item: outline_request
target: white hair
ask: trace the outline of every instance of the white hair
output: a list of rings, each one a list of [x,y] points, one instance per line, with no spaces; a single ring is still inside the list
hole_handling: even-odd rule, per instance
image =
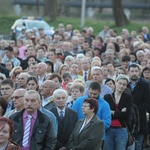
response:
[[[66,90],[60,89],[56,89],[53,93],[54,100],[56,96],[59,95],[61,94],[59,93],[64,93],[66,96],[66,100],[68,98],[68,94],[67,94]]]
[[[99,70],[103,75],[103,72],[101,68],[97,66],[93,66],[91,70],[91,74],[94,74],[92,73],[96,70]]]

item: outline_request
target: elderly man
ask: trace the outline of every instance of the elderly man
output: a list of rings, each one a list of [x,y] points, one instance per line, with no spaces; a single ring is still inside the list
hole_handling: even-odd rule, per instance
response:
[[[24,109],[24,99],[23,98],[26,91],[25,89],[18,89],[16,90],[15,90],[11,97],[12,100],[14,105],[15,109],[12,110],[4,115],[4,117],[9,117],[16,112],[20,111]]]
[[[56,88],[56,83],[54,81],[50,80],[45,80],[47,81],[44,81],[40,88],[42,97],[42,105],[45,109],[50,110],[55,106],[54,102],[53,101],[53,93]]]
[[[19,88],[21,88],[26,89],[27,87],[27,80],[30,75],[29,74],[24,72],[25,73],[20,73],[18,77],[18,84]]]
[[[12,115],[10,117],[11,121],[12,120],[14,127],[14,132],[12,140],[14,141],[22,147],[22,150],[35,150],[33,149],[39,150],[43,149],[42,150],[46,149],[53,150],[55,147],[56,142],[56,138],[54,134],[54,130],[53,129],[52,124],[48,116],[38,110],[40,103],[40,96],[37,91],[31,90],[24,93],[24,105],[25,109]]]
[[[63,150],[67,143],[72,132],[77,121],[77,113],[75,111],[65,107],[66,105],[65,106],[68,96],[66,91],[62,89],[56,89],[53,94],[54,98],[54,102],[56,106],[55,108],[51,109],[51,113],[52,111],[55,116],[56,116],[58,123],[58,130],[57,141],[55,150]]]

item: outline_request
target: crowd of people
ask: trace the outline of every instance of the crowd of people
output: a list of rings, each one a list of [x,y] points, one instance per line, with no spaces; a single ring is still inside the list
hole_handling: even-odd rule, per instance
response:
[[[103,30],[98,35],[94,35],[94,29],[91,27],[85,28],[81,30],[73,29],[73,25],[60,23],[52,36],[45,35],[42,28],[39,29],[27,30],[23,27],[18,37],[16,37],[16,41],[0,39],[0,136],[0,150],[66,150],[141,150],[145,147],[149,147],[150,123],[149,115],[150,111],[150,36],[149,29],[144,25],[140,31],[133,30],[129,33],[128,29],[124,29],[119,33],[105,25]],[[128,146],[128,132],[131,132],[135,139],[132,145]]]

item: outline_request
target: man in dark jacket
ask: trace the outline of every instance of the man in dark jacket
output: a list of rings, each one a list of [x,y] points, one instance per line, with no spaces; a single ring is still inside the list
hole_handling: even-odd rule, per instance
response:
[[[146,112],[150,104],[150,93],[149,84],[145,79],[141,78],[140,77],[140,69],[139,65],[135,64],[133,64],[129,66],[128,71],[130,80],[130,84],[129,82],[128,87],[131,91],[131,93],[133,97],[133,103],[137,106],[139,110],[140,124],[140,129],[138,133],[135,137],[135,150],[141,150],[142,148],[142,146],[144,135],[145,134],[147,133],[147,129],[148,129],[146,117]]]
[[[38,109],[40,102],[40,96],[37,92],[33,90],[28,90],[24,95],[24,105],[25,109],[10,116],[11,121],[12,120],[14,127],[14,132],[12,140],[14,141],[22,147],[22,150],[29,150],[27,149],[34,150],[54,150],[56,142],[56,138],[54,134],[54,132],[52,124],[48,116],[40,112]]]

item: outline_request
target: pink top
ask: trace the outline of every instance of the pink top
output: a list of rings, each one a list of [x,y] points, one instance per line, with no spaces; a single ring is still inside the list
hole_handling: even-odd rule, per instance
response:
[[[19,58],[25,59],[23,58],[27,57],[25,55],[25,46],[22,45],[21,47],[18,47],[19,51]]]

